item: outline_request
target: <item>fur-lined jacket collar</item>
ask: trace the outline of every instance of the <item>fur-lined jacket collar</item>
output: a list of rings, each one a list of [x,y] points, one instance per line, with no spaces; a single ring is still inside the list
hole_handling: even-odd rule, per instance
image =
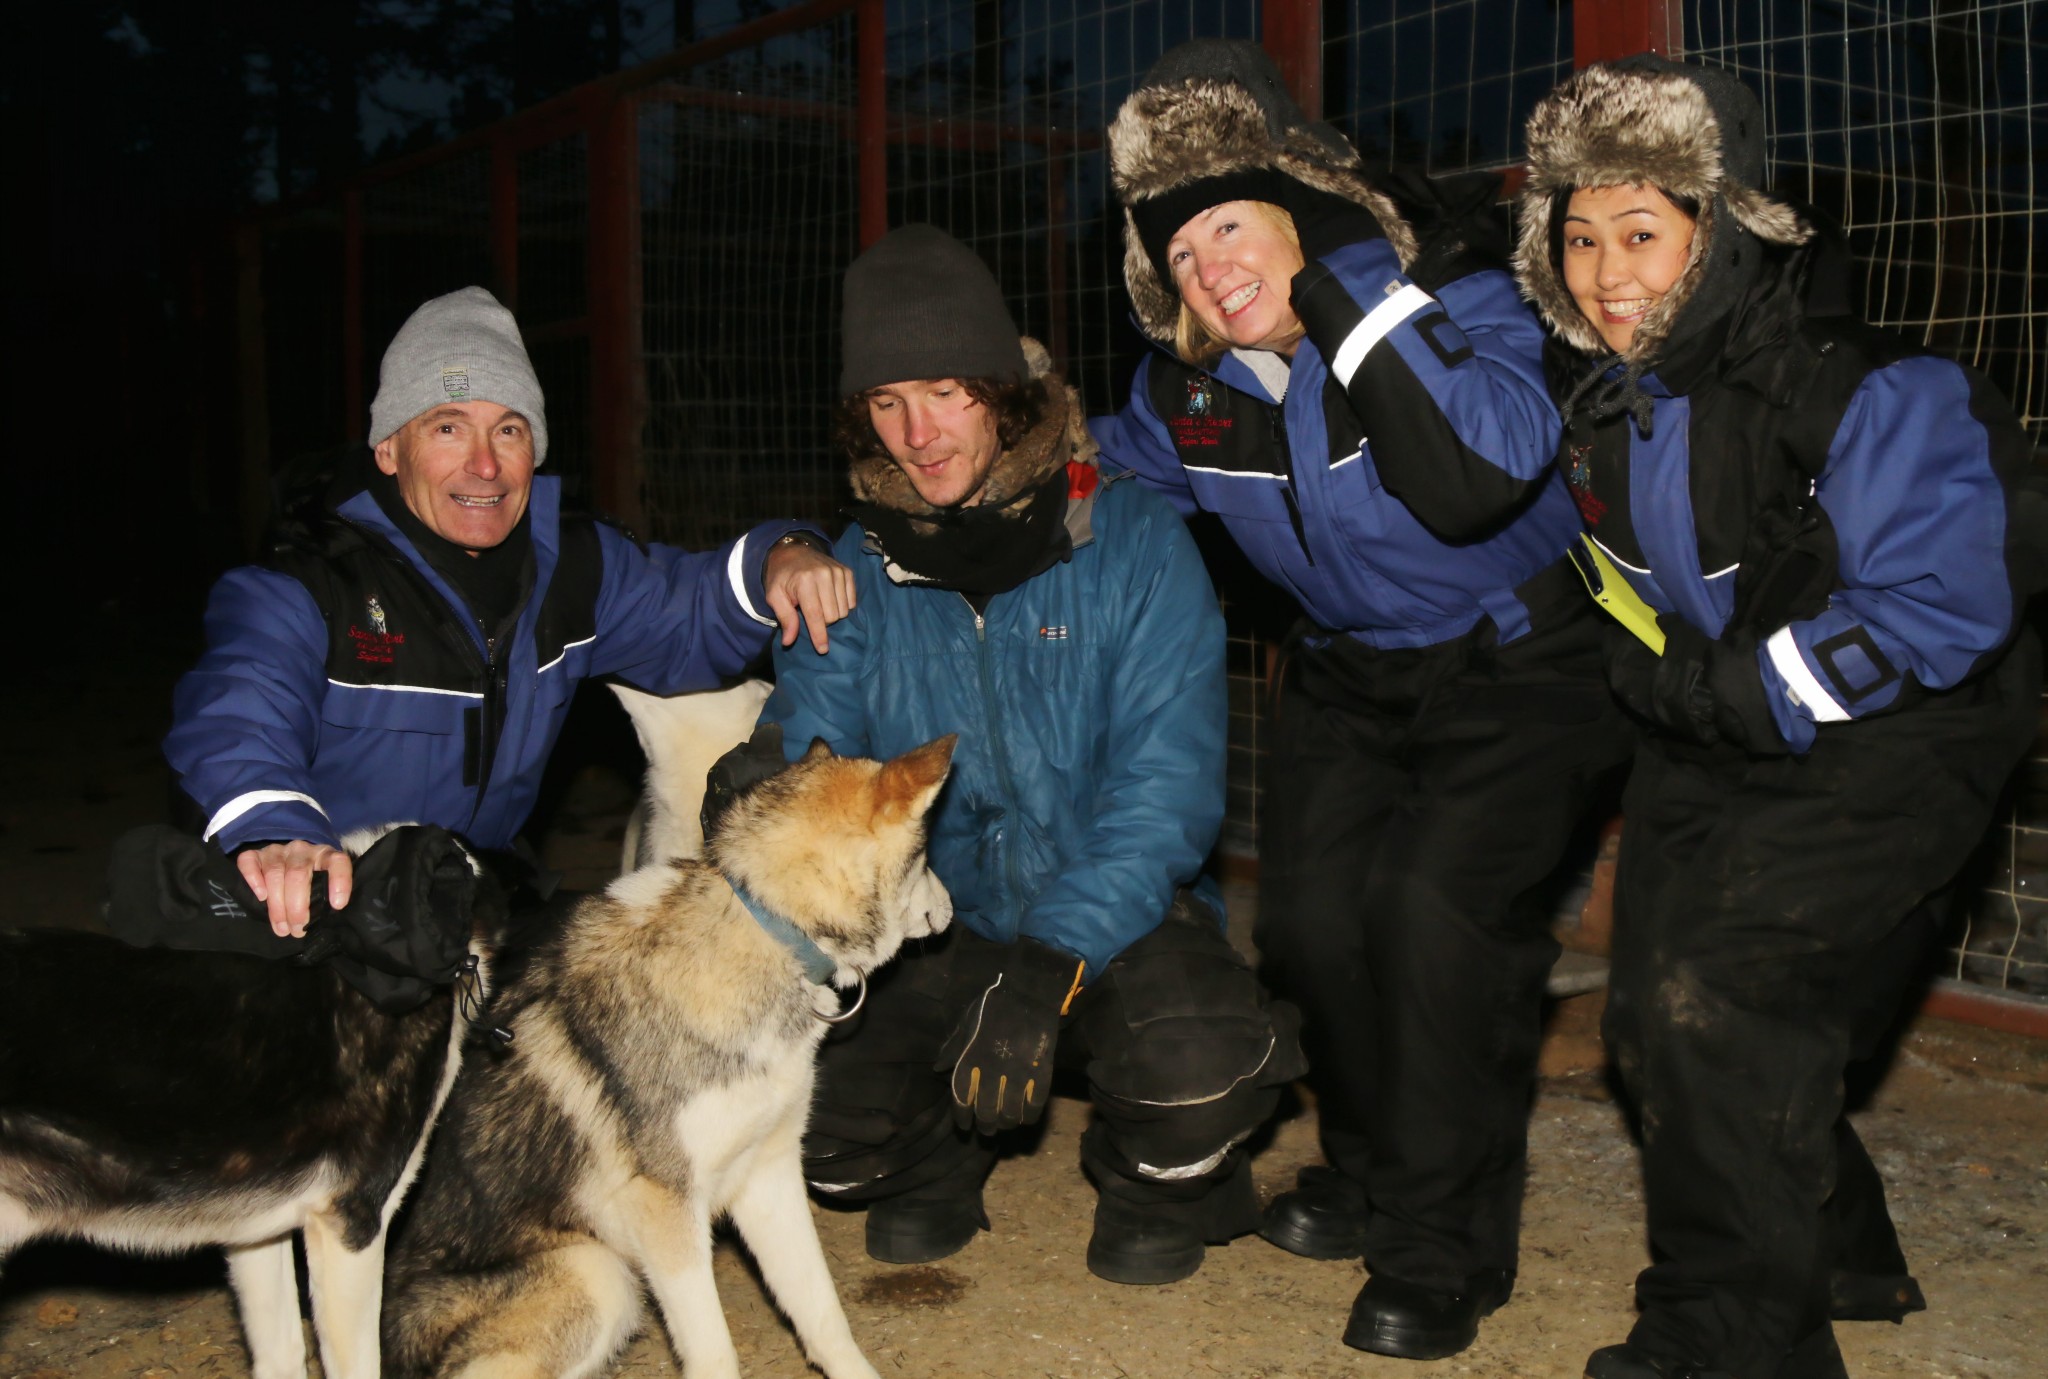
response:
[[[1731,74],[1645,57],[1588,66],[1540,101],[1528,124],[1529,174],[1520,195],[1518,242],[1513,263],[1522,291],[1562,339],[1584,353],[1606,356],[1609,349],[1566,288],[1553,221],[1575,188],[1645,184],[1698,202],[1699,213],[1686,267],[1677,283],[1638,324],[1624,357],[1636,368],[1653,359],[1674,336],[1674,326],[1689,304],[1701,304],[1699,325],[1732,306],[1759,267],[1763,251],[1752,243],[1745,259],[1740,241],[1749,237],[1775,247],[1804,244],[1813,232],[1794,209],[1762,194],[1752,183],[1762,176],[1763,118],[1754,97]]]
[[[1377,221],[1404,268],[1416,257],[1416,237],[1391,200],[1362,176],[1358,155],[1333,129],[1304,123],[1276,130],[1258,100],[1238,82],[1200,77],[1138,88],[1123,104],[1109,130],[1112,181],[1125,212],[1125,278],[1136,314],[1144,331],[1156,340],[1172,342],[1181,304],[1177,290],[1161,278],[1143,243],[1129,207],[1200,180],[1266,169],[1277,171],[1313,189],[1363,206]]]
[[[1015,446],[998,457],[991,469],[980,506],[1001,511],[1020,510],[1039,486],[1073,461],[1094,466],[1098,448],[1089,431],[1077,392],[1054,373],[1048,350],[1029,336],[1020,338],[1030,377],[1044,382],[1047,398],[1044,416]],[[884,451],[855,459],[850,470],[853,492],[859,501],[899,511],[915,519],[935,519],[940,512],[921,498],[899,465]]]

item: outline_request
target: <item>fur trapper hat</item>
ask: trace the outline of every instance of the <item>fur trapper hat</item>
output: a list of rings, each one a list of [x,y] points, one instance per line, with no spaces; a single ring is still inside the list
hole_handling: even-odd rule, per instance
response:
[[[1034,338],[1021,337],[1020,344],[1030,378],[1044,382],[1047,400],[1043,417],[1016,445],[999,456],[992,467],[979,506],[996,512],[1024,505],[1039,486],[1071,461],[1094,463],[1098,448],[1087,426],[1078,393],[1054,373],[1048,350]],[[935,521],[942,514],[919,496],[907,475],[885,450],[854,459],[851,468],[851,485],[857,500],[904,513],[914,518]]]
[[[1163,55],[1123,104],[1109,130],[1112,183],[1125,211],[1125,277],[1135,312],[1145,333],[1162,342],[1173,340],[1182,300],[1162,266],[1164,238],[1204,208],[1232,200],[1270,200],[1285,207],[1295,187],[1364,207],[1378,223],[1405,268],[1416,256],[1416,238],[1389,198],[1365,180],[1356,150],[1332,126],[1310,122],[1288,93],[1269,57],[1254,42],[1206,39],[1183,44]]]
[[[1565,341],[1589,354],[1607,354],[1607,346],[1566,288],[1554,222],[1575,189],[1644,184],[1699,203],[1698,218],[1685,272],[1636,328],[1627,355],[1636,364],[1654,357],[1688,306],[1702,323],[1727,310],[1761,265],[1762,250],[1745,239],[1781,246],[1804,244],[1813,232],[1794,209],[1763,194],[1765,120],[1755,96],[1732,74],[1645,55],[1590,65],[1543,98],[1530,117],[1527,132],[1529,174],[1520,195],[1516,274],[1523,293]]]

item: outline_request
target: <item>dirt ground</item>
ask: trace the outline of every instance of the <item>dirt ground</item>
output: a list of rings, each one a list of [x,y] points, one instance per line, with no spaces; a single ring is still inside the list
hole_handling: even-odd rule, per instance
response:
[[[1554,1003],[1532,1129],[1532,1160],[1519,1288],[1463,1356],[1425,1365],[1350,1352],[1337,1338],[1363,1274],[1358,1262],[1307,1262],[1250,1237],[1213,1251],[1195,1278],[1163,1288],[1127,1288],[1094,1279],[1083,1262],[1093,1200],[1076,1159],[1086,1103],[1056,1098],[1036,1149],[1000,1163],[986,1195],[994,1229],[941,1266],[898,1268],[865,1257],[859,1215],[818,1211],[818,1225],[858,1339],[883,1375],[1156,1379],[1216,1375],[1253,1379],[1457,1375],[1576,1379],[1588,1351],[1622,1338],[1631,1322],[1631,1278],[1645,1261],[1637,1160],[1600,1073],[1597,992]],[[1931,1308],[1899,1325],[1859,1323],[1839,1327],[1852,1374],[1940,1379],[2017,1379],[2041,1373],[2048,1309],[2048,1044],[1928,1019],[1915,1024],[1857,1123],[1891,1189],[1896,1219]],[[66,679],[39,670],[0,693],[0,927],[89,922],[106,845],[123,827],[160,818],[166,787],[156,751],[183,642],[84,627]],[[203,1379],[249,1372],[218,1256],[136,1261],[73,1245],[43,1244],[21,1250],[0,1278],[0,1379]],[[549,837],[548,857],[588,884],[612,854],[629,785],[617,774],[592,769],[575,778]],[[746,1373],[763,1377],[812,1374],[738,1247],[719,1246],[719,1283]],[[1254,1159],[1262,1193],[1280,1190],[1317,1154],[1309,1108],[1291,1102]],[[618,1370],[627,1375],[673,1374],[679,1369],[657,1324],[631,1345]],[[1249,890],[1233,888],[1233,931],[1249,921]]]

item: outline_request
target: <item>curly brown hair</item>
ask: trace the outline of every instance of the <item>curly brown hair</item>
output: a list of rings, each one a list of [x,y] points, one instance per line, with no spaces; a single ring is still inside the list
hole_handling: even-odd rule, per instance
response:
[[[995,419],[999,444],[1005,453],[1013,448],[1044,418],[1049,399],[1043,379],[1010,382],[984,377],[959,379],[970,398],[990,409]],[[873,426],[868,402],[874,390],[867,390],[843,397],[833,413],[832,439],[850,461],[889,456]]]

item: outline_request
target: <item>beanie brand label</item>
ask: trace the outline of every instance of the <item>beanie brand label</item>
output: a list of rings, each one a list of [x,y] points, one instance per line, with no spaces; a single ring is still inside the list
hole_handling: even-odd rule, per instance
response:
[[[465,365],[444,367],[441,371],[441,384],[450,401],[467,401],[470,397],[470,382]]]

